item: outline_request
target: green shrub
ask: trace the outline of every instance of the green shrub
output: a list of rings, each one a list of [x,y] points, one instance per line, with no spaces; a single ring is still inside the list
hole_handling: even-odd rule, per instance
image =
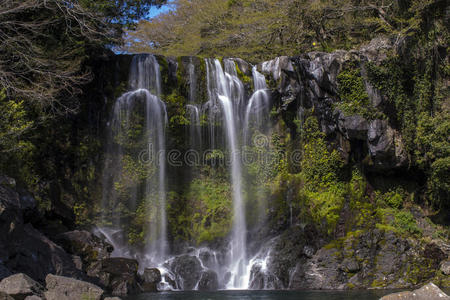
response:
[[[422,232],[421,231],[418,227],[416,221],[411,213],[406,211],[400,211],[395,213],[395,219],[394,223],[401,232],[406,232],[412,234],[419,234]]]

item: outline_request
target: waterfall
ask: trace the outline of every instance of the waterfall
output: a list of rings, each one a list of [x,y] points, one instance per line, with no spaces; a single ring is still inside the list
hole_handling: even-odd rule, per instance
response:
[[[146,232],[147,255],[154,261],[161,261],[166,257],[167,251],[166,181],[165,150],[165,128],[167,124],[167,116],[165,104],[159,98],[161,91],[161,78],[159,65],[155,57],[151,55],[135,55],[132,60],[129,77],[129,87],[130,91],[125,93],[116,100],[110,122],[110,131],[108,138],[107,154],[113,154],[106,160],[103,181],[103,212],[107,211],[111,208],[119,210],[113,218],[112,226],[121,229],[128,224],[121,224],[121,218],[122,210],[135,211],[139,193],[141,201],[146,201],[147,213],[150,218],[149,227]],[[125,164],[131,160],[136,164],[143,164],[147,170],[147,175],[143,186],[135,179],[129,178],[129,167]],[[130,136],[130,132],[137,132],[143,128],[142,136],[137,140]],[[117,189],[127,184],[131,186],[125,192],[119,193]],[[122,236],[122,241],[115,244],[126,243],[127,239]],[[144,149],[129,149],[141,145]]]
[[[249,101],[246,108],[244,126],[244,142],[247,143],[249,138],[250,126],[251,121],[254,121],[256,129],[260,129],[264,124],[264,116],[268,115],[269,104],[270,97],[264,75],[258,72],[255,65],[252,70],[252,73],[254,85],[254,92]]]
[[[197,104],[197,94],[196,90],[197,84],[197,79],[195,73],[195,67],[192,61],[192,56],[187,68],[188,72],[189,80],[189,96],[188,103],[186,106],[186,111],[189,117],[190,125],[189,124],[188,136],[190,150],[191,149],[199,151],[202,147],[202,143],[200,117],[200,105]]]
[[[225,127],[228,150],[230,154],[231,168],[231,176],[233,207],[234,216],[230,254],[228,267],[231,274],[231,278],[227,285],[227,288],[247,288],[248,282],[245,277],[246,253],[246,231],[245,208],[242,195],[242,178],[239,141],[236,126],[239,121],[238,107],[243,104],[244,98],[244,86],[237,76],[235,64],[230,60],[224,60],[225,70],[231,73],[224,72],[219,61],[215,60],[206,60],[208,83],[209,107],[216,107],[219,102],[222,113],[222,119]],[[217,116],[213,116],[215,121]]]

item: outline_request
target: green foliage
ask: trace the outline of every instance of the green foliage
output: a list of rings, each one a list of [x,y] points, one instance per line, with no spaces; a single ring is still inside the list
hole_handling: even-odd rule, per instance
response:
[[[325,189],[314,192],[306,190],[305,193],[306,199],[306,203],[309,207],[309,210],[314,221],[318,225],[326,229],[326,233],[330,235],[333,233],[339,220],[341,210],[343,206],[345,189],[343,184],[331,184]]]
[[[240,69],[237,63],[236,64],[236,68],[237,74],[239,78],[243,83],[247,85],[251,85],[252,81],[252,79],[248,76],[243,73]]]
[[[395,218],[394,224],[399,231],[402,232],[406,232],[412,234],[421,234],[421,230],[418,227],[416,221],[411,213],[407,211],[399,211],[394,214]]]
[[[229,183],[204,178],[192,181],[188,197],[192,201],[194,209],[192,235],[198,245],[204,242],[208,242],[224,236],[230,232],[231,228],[231,197]]]
[[[413,36],[423,30],[428,30],[430,21],[439,22],[441,28],[445,26],[444,1],[380,1],[358,2],[347,0],[330,1],[288,0],[273,1],[269,0],[200,0],[196,1],[174,0],[176,11],[163,14],[151,20],[140,22],[136,31],[128,31],[126,51],[135,52],[156,52],[176,56],[190,55],[239,57],[253,61],[260,60],[282,55],[293,55],[310,51],[332,51],[336,49],[352,49],[380,35],[390,35],[407,34]]]
[[[339,73],[337,79],[339,94],[341,101],[336,105],[342,110],[345,115],[360,115],[370,120],[376,118],[376,113],[370,102],[369,97],[366,90],[364,81],[361,75],[361,72],[359,68],[351,65],[349,68]]]
[[[316,117],[308,117],[305,121],[303,127],[303,133],[305,144],[303,148],[303,156],[301,164],[302,173],[306,181],[308,188],[313,191],[322,186],[327,186],[339,180],[339,172],[343,164],[339,154],[336,150],[330,152],[327,148],[323,133],[319,129],[318,123]]]
[[[0,110],[2,113],[0,117],[0,152],[4,153],[11,152],[26,152],[31,150],[32,146],[29,142],[23,139],[25,134],[32,129],[33,123],[29,118],[25,109],[23,101],[19,101],[7,100],[4,90],[0,90]]]
[[[171,234],[175,241],[189,241],[198,245],[203,243],[212,242],[227,235],[231,231],[232,214],[231,193],[229,183],[224,179],[214,176],[202,176],[201,178],[193,180],[185,191],[180,194],[170,193],[168,211],[169,223]]]

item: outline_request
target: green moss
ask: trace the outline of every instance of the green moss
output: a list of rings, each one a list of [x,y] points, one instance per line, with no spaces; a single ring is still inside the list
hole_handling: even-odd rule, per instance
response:
[[[245,85],[249,85],[252,89],[253,88],[252,84],[252,80],[251,77],[248,76],[243,73],[240,69],[237,63],[235,63],[237,74],[239,78]]]
[[[341,100],[337,105],[338,108],[342,110],[345,115],[360,115],[370,120],[381,117],[380,113],[377,113],[375,109],[371,105],[361,73],[360,69],[357,67],[355,62],[346,69],[340,72],[337,78],[339,96]]]
[[[410,211],[400,211],[395,213],[395,221],[394,223],[399,229],[402,232],[413,234],[421,234],[422,232],[418,227],[416,221]]]

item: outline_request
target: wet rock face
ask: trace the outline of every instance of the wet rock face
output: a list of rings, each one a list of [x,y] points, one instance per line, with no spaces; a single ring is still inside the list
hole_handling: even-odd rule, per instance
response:
[[[410,292],[410,291],[391,294],[383,297],[379,300],[440,300],[438,299],[446,300],[450,299],[450,296],[447,295],[434,284],[430,283],[420,288]]]
[[[378,170],[389,170],[405,166],[407,163],[408,158],[402,142],[401,138],[397,132],[389,126],[386,120],[375,120],[370,123],[368,131],[368,145],[369,153],[374,163],[374,168]]]
[[[200,262],[198,258],[194,256],[184,255],[175,258],[170,264],[170,268],[175,275],[180,286],[184,290],[193,290],[200,279],[203,270]]]
[[[56,240],[66,251],[70,253],[81,257],[84,264],[88,265],[95,261],[103,259],[109,258],[111,252],[114,250],[112,246],[103,240],[91,233],[87,231],[80,231],[76,230],[60,234],[56,236]]]
[[[123,295],[135,294],[141,292],[141,289],[139,285],[139,278],[137,273],[138,269],[138,263],[135,259],[121,258],[107,258],[91,265],[88,270],[88,275],[99,279],[99,283],[105,287],[107,291],[114,295],[120,296]]]
[[[198,290],[203,291],[213,291],[218,289],[219,287],[218,277],[215,271],[210,270],[209,270],[202,272],[200,280],[198,284]]]
[[[102,299],[104,291],[99,287],[93,284],[70,278],[49,274],[46,278],[46,286],[47,290],[45,293],[45,298],[48,300],[58,300],[81,299],[87,299],[98,300]]]
[[[413,244],[392,232],[375,229],[355,236],[346,237],[341,244],[331,244],[321,248],[314,255],[303,262],[298,262],[292,273],[289,289],[341,289],[374,287],[397,288],[413,286],[412,282],[423,282],[434,275],[428,271],[420,269],[425,265],[429,266],[434,264],[436,260],[426,257],[420,250],[422,246]]]
[[[156,292],[157,290],[157,284],[161,282],[162,278],[161,273],[158,268],[146,268],[142,276],[142,282],[141,286],[144,292]]]
[[[341,111],[337,110],[335,113],[337,116],[337,120],[338,126],[340,130],[346,137],[348,139],[366,140],[367,138],[368,126],[369,128],[368,121],[360,115],[345,116]]]
[[[25,222],[24,216],[30,212],[37,215],[33,199],[19,195],[20,194],[9,186],[0,185],[0,277],[4,277],[14,273],[23,273],[40,282],[44,282],[47,274],[52,273],[80,278],[83,276],[74,263],[71,255],[67,253],[60,247],[37,230],[30,224]]]
[[[19,273],[3,279],[0,283],[0,292],[6,293],[12,297],[17,300],[22,300],[29,296],[36,295],[42,295],[44,291],[44,287],[37,282],[32,279],[28,276],[22,273]]]

